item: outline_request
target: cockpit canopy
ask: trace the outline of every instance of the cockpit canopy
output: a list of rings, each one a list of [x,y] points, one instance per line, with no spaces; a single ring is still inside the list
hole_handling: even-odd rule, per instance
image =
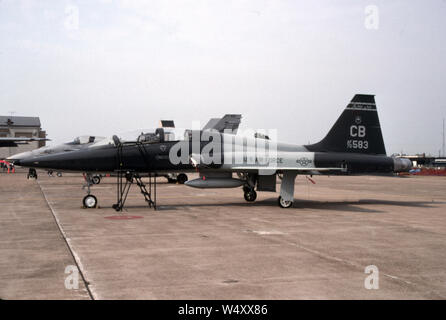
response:
[[[147,129],[142,129],[129,131],[118,135],[121,141],[128,142],[145,142],[154,143],[168,141],[173,141],[178,140],[184,130],[185,129],[167,128],[151,128]]]
[[[117,135],[120,142],[135,142],[154,143],[158,143],[168,141],[174,141],[182,139],[183,137],[184,130],[173,128],[152,128],[150,129],[134,130],[122,133]],[[97,147],[107,145],[115,145],[114,139],[110,137],[98,141],[88,147]]]
[[[81,145],[93,143],[96,141],[104,139],[103,137],[99,137],[93,136],[83,135],[85,136],[79,136],[77,137],[72,141],[65,144],[72,145]]]
[[[169,141],[170,135],[162,128],[157,128],[154,132],[142,133],[138,136],[137,141],[137,142],[156,143],[167,141]]]

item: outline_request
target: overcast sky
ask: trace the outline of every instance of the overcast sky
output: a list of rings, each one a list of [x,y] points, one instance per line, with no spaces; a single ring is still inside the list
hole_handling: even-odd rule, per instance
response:
[[[54,142],[62,142],[80,134],[109,135],[134,129],[155,127],[160,119],[173,118],[180,127],[190,127],[193,119],[204,123],[210,118],[229,113],[242,113],[242,126],[253,128],[277,128],[279,141],[303,144],[320,141],[356,92],[375,94],[388,155],[402,150],[407,153],[423,152],[437,154],[442,145],[442,118],[446,116],[445,64],[446,50],[446,1],[437,0],[425,1],[331,1],[229,0],[151,1],[128,0],[76,1],[38,1],[0,0],[0,114],[39,116],[43,127]]]

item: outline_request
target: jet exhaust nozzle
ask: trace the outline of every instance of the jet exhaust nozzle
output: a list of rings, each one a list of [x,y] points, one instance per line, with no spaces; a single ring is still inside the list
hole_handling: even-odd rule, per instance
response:
[[[412,162],[410,159],[400,158],[394,158],[394,172],[409,172],[412,168]]]

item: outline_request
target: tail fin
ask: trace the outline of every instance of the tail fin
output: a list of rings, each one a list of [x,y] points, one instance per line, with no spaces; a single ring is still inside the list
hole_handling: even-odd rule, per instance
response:
[[[304,146],[309,150],[315,152],[343,152],[385,155],[386,153],[378,115],[375,102],[374,95],[357,94],[353,98],[324,139],[315,144]]]

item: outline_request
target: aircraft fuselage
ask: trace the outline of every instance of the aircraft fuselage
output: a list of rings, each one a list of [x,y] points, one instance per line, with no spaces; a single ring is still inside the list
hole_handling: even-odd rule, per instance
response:
[[[273,148],[273,152],[268,148],[249,150],[249,143],[241,144],[228,143],[226,139],[233,139],[233,137],[220,133],[221,139],[220,150],[211,152],[211,156],[203,156],[203,152],[212,142],[202,140],[199,144],[198,154],[203,157],[198,165],[207,170],[242,171],[256,171],[262,168],[266,170],[270,169],[278,171],[296,169],[306,174],[360,174],[387,173],[405,171],[410,164],[405,162],[401,159],[396,159],[381,155],[360,154],[351,152],[311,152],[303,146],[284,144],[278,144]],[[188,141],[168,141],[157,143],[130,144],[122,146],[120,162],[118,155],[118,148],[113,145],[48,155],[22,160],[17,164],[21,166],[67,171],[90,172],[111,172],[122,170],[144,173],[156,172],[195,171],[197,166],[191,163],[190,156],[195,154],[193,144]],[[172,155],[187,161],[172,163]],[[264,139],[254,139],[258,142],[265,144]],[[271,147],[271,143],[266,142],[267,147]],[[172,147],[179,151],[173,153]],[[236,150],[238,145],[242,151]]]

